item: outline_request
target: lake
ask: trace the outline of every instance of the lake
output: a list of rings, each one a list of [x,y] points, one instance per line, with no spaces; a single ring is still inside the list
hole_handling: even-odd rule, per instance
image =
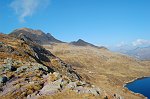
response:
[[[124,87],[128,87],[127,88],[135,93],[140,93],[147,97],[149,98],[147,99],[150,99],[150,77],[146,78],[140,79],[134,81],[134,82],[129,83]]]

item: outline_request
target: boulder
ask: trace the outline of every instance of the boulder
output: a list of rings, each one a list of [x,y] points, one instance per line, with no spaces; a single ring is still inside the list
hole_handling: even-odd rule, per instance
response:
[[[5,76],[1,77],[0,78],[0,83],[6,83],[8,80],[9,79]]]
[[[91,88],[80,86],[75,88],[74,87],[74,91],[79,92],[77,93],[81,93],[92,94],[96,96],[96,95],[100,95],[100,91],[101,92],[99,88]]]
[[[20,73],[28,69],[30,67],[26,66],[22,66],[18,68],[17,68],[16,72],[19,73]]]
[[[34,65],[36,66],[32,66],[32,70],[37,70],[48,71],[48,68],[45,66],[38,64]]]
[[[51,95],[55,93],[60,91],[61,89],[62,79],[59,79],[53,82],[49,83],[48,83],[40,90],[39,94],[42,95]]]

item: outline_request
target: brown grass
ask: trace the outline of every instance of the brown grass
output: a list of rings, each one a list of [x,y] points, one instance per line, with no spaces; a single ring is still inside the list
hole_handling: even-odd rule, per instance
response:
[[[75,68],[77,72],[81,74],[84,80],[91,82],[96,85],[105,90],[107,95],[111,96],[115,93],[117,93],[126,98],[127,99],[138,99],[143,98],[125,91],[124,93],[125,88],[123,88],[123,84],[133,79],[144,76],[150,76],[150,62],[147,62],[139,61],[130,57],[116,53],[113,53],[109,51],[104,49],[100,49],[89,47],[80,47],[67,44],[57,44],[53,46],[45,45],[44,47],[51,51],[54,54],[62,59],[66,62],[74,66],[72,67]]]

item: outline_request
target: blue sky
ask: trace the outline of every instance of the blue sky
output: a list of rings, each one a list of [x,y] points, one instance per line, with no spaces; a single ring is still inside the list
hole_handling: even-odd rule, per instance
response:
[[[150,0],[0,0],[0,32],[9,33],[13,30],[18,28],[25,27],[36,29],[40,29],[46,32],[50,33],[60,40],[69,42],[80,38],[94,44],[99,45],[113,46],[125,44],[131,44],[140,43],[138,44],[150,43]]]

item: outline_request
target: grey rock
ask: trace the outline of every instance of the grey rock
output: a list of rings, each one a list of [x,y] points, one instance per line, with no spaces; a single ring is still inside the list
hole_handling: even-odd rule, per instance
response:
[[[3,45],[5,43],[1,42],[0,41],[0,45]]]
[[[13,62],[12,58],[8,58],[4,60],[4,63],[10,65],[14,64],[13,63]]]
[[[47,84],[40,90],[39,94],[44,95],[49,95],[53,94],[57,92],[59,92],[59,90],[61,90],[62,79],[59,79],[55,81]]]
[[[19,73],[24,71],[28,69],[30,67],[26,66],[22,66],[18,68],[17,68],[16,72]]]
[[[77,87],[73,90],[79,93],[84,93],[96,95],[100,95],[101,92],[99,88],[91,88],[79,86],[80,87]]]
[[[69,84],[65,87],[69,89],[71,88],[75,88],[77,86],[76,83],[77,82],[69,82]]]
[[[48,71],[48,68],[45,66],[39,64],[39,65],[34,66],[33,65],[32,70],[39,70]]]
[[[13,67],[13,63],[12,59],[8,58],[4,60],[5,65],[4,63],[3,66],[0,68],[1,72],[4,71],[16,71],[17,69],[14,65]]]

